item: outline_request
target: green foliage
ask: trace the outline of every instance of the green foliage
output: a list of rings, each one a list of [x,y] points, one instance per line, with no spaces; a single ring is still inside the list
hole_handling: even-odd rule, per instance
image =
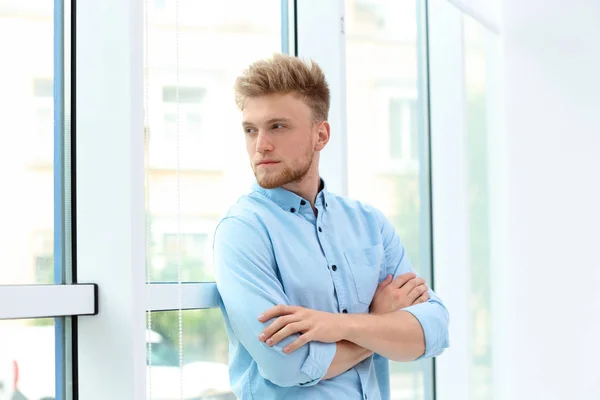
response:
[[[201,361],[210,361],[227,362],[228,358],[228,340],[225,329],[223,318],[219,309],[209,309],[205,310],[187,310],[182,312],[183,338],[183,346],[184,362]],[[159,333],[175,346],[178,348],[179,344],[179,315],[178,311],[169,311],[165,312],[157,312],[152,314],[152,329]]]

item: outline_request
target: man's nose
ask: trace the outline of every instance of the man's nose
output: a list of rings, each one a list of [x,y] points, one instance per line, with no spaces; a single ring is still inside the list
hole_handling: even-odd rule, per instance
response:
[[[260,153],[268,152],[273,150],[273,145],[266,134],[261,131],[260,130],[257,137],[256,146],[256,151]]]

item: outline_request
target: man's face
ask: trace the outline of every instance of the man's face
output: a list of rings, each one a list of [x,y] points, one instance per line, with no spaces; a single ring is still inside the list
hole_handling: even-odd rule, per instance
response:
[[[307,173],[312,165],[315,152],[315,145],[318,135],[312,116],[312,111],[302,100],[298,99],[291,94],[272,94],[259,97],[247,99],[243,109],[243,127],[246,138],[246,147],[252,168],[259,185],[268,189],[279,187],[302,179]]]

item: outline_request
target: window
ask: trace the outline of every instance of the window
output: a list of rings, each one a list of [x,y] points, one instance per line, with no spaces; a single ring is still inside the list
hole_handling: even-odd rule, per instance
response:
[[[381,134],[381,152],[386,155],[381,158],[382,170],[399,172],[414,171],[418,169],[419,159],[419,136],[418,101],[414,90],[410,91],[392,90],[382,90],[381,106],[377,108],[380,114],[375,117],[381,120],[380,124]]]
[[[55,399],[57,391],[55,381],[56,375],[62,373],[55,368],[56,359],[55,350],[55,320],[51,318],[0,321],[0,399]]]
[[[206,133],[202,131],[202,117],[206,112],[203,108],[203,103],[205,96],[205,89],[196,87],[179,87],[179,94],[176,87],[172,86],[163,87],[164,132],[167,136],[175,137],[177,130],[177,99],[179,102],[180,122],[180,133],[183,135],[200,135]]]
[[[83,303],[78,296],[70,296],[83,286],[67,285],[70,272],[71,243],[66,239],[70,233],[70,208],[66,201],[70,195],[70,167],[63,162],[71,137],[64,132],[63,120],[68,108],[68,101],[63,92],[70,67],[69,42],[66,38],[71,25],[69,2],[40,0],[24,2],[0,0],[0,53],[3,57],[0,78],[0,106],[3,111],[0,120],[0,180],[4,189],[0,209],[0,304],[0,317],[12,320],[0,320],[0,399],[57,399],[72,398],[72,372],[71,346],[65,346],[71,334],[71,318],[62,315],[84,315],[73,310]],[[89,290],[83,297],[94,296]],[[77,303],[72,309],[68,303]]]
[[[236,400],[230,388],[228,366],[228,342],[223,318],[219,309],[183,311],[183,318],[184,322],[182,335],[183,339],[183,386],[184,398],[205,399]],[[147,362],[151,369],[153,398],[169,399],[178,397],[180,385],[179,375],[180,367],[178,312],[174,311],[153,313],[153,319],[156,326],[147,332],[147,341],[151,343],[147,356]],[[150,351],[152,355],[150,360]]]
[[[416,99],[412,99],[408,100],[399,98],[391,98],[389,108],[390,158],[394,160],[407,160],[411,162],[418,162],[419,151],[418,138],[418,122],[417,103]]]
[[[35,232],[46,231],[52,237],[54,230],[54,170],[53,165],[54,143],[53,62],[53,19],[52,8],[47,8],[44,2],[36,2],[37,8],[32,4],[20,11],[4,11],[0,7],[0,37],[7,38],[12,37],[20,40],[0,40],[0,52],[3,56],[2,73],[0,80],[0,102],[5,111],[0,122],[0,181],[5,188],[19,188],[19,195],[4,196],[0,210],[0,282],[5,285],[38,283],[36,270],[37,266],[34,239]],[[52,246],[44,250],[43,256],[53,256]],[[54,278],[45,276],[45,283],[51,283]]]

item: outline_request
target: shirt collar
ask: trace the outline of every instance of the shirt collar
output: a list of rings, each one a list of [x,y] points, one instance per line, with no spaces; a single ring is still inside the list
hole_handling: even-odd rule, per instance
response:
[[[310,202],[306,199],[304,199],[296,194],[282,187],[278,187],[273,189],[266,189],[260,186],[255,179],[252,185],[253,190],[257,191],[270,199],[277,204],[283,209],[287,211],[296,212],[302,207],[310,207]],[[315,200],[315,205],[321,205],[325,209],[329,208],[328,199],[329,195],[326,188],[325,181],[321,178],[321,186],[319,191]]]

